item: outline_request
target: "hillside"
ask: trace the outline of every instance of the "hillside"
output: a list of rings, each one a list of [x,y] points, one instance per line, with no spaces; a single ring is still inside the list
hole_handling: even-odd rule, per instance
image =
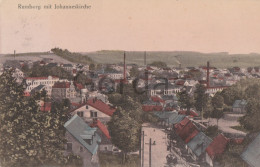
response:
[[[206,61],[210,61],[211,65],[217,67],[231,67],[235,66],[244,67],[249,67],[260,66],[260,54],[255,53],[247,54],[229,54],[225,52],[217,53],[205,53],[186,51],[151,51],[146,53],[147,64],[151,63],[154,61],[161,61],[166,62],[168,66],[173,66],[177,67],[180,63],[182,67],[197,66],[206,65]],[[104,51],[91,52],[87,52],[81,53],[80,57],[76,56],[77,57],[72,57],[62,56],[62,58],[74,63],[84,63],[83,59],[86,55],[90,58],[96,63],[119,63],[123,62],[123,51],[110,51],[102,50]],[[128,64],[135,63],[133,64],[144,65],[144,52],[138,51],[127,51],[126,54],[126,60]],[[39,55],[44,55],[44,57],[51,57],[56,56],[45,52],[43,53],[24,53],[15,55],[18,57],[28,56],[39,57]],[[12,57],[12,55],[2,55],[3,56]]]

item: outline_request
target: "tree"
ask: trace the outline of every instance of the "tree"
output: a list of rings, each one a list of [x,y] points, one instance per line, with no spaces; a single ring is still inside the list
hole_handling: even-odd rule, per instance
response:
[[[133,152],[138,150],[140,145],[140,138],[141,124],[136,121],[135,119],[131,118],[128,112],[119,107],[116,111],[112,116],[111,120],[108,123],[108,128],[111,136],[111,140],[113,144],[121,150],[122,150],[122,163],[124,164],[126,160],[127,157],[126,157],[129,152]]]
[[[252,99],[248,99],[248,102],[246,106],[246,114],[242,117],[239,120],[240,124],[246,129],[251,132],[259,131],[260,129],[260,100],[258,99],[250,98]]]
[[[95,70],[95,64],[91,63],[89,66],[89,70],[93,70],[91,71]]]
[[[159,61],[155,61],[150,64],[148,65],[153,66],[160,68],[164,68],[168,66],[167,65],[165,62]]]
[[[181,108],[186,108],[188,113],[189,111],[190,113],[190,109],[194,106],[194,99],[188,94],[186,90],[184,90],[180,92],[177,94],[179,104]]]
[[[197,84],[196,87],[196,89],[194,93],[195,103],[194,105],[197,111],[200,111],[201,118],[203,119],[203,114],[204,114],[203,112],[207,105],[209,97],[208,96],[205,92],[206,92],[206,90],[205,86],[204,86],[201,84]]]
[[[28,97],[23,96],[25,87],[16,83],[11,71],[6,71],[0,77],[0,95],[1,93],[0,102],[0,158],[1,166],[5,167],[14,166],[12,167],[29,166],[37,166],[45,164],[54,164],[65,165],[69,162],[73,162],[68,159],[74,157],[64,157],[64,147],[65,141],[64,132],[64,127],[65,119],[61,118],[60,113],[49,113],[41,112],[34,98],[35,97]]]
[[[219,108],[214,108],[212,113],[212,117],[217,119],[217,127],[218,125],[219,119],[223,117],[224,113],[223,114],[223,109]]]
[[[224,104],[224,100],[222,96],[220,94],[216,93],[212,99],[212,106],[217,109],[222,109]]]
[[[130,76],[133,77],[137,77],[139,74],[138,66],[133,66],[130,71]]]

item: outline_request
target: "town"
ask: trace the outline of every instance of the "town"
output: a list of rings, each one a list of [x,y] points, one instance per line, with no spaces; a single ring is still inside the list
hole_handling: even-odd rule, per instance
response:
[[[143,58],[143,66],[126,62],[127,52],[123,52],[121,62],[113,64],[104,63],[99,65],[89,58],[85,58],[89,63],[76,63],[67,59],[66,62],[51,57],[72,54],[66,50],[55,48],[48,52],[49,57],[44,57],[36,59],[24,59],[15,53],[0,65],[1,69],[0,84],[0,117],[1,121],[0,130],[0,160],[1,166],[52,166],[115,167],[119,166],[134,167],[200,167],[245,166],[257,167],[260,163],[260,122],[260,100],[260,67],[241,67],[217,68],[212,61],[201,62],[201,66],[187,67],[180,64],[175,67],[167,66],[167,62],[159,61],[147,63],[148,57],[144,51]]]

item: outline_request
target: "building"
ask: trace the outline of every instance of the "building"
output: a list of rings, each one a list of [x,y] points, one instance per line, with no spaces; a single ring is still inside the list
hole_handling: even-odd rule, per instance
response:
[[[206,161],[205,156],[202,155],[205,155],[206,148],[209,146],[212,141],[212,139],[207,136],[202,132],[199,132],[194,138],[190,140],[190,141],[187,145],[188,152],[192,157],[192,159],[197,160],[199,160]]]
[[[245,113],[246,111],[246,107],[247,103],[246,100],[236,100],[233,105],[232,108],[233,112],[236,113]]]
[[[208,164],[212,167],[214,166],[214,163],[215,159],[219,157],[224,152],[226,148],[228,143],[228,139],[222,134],[220,134],[214,138],[212,142],[206,149],[206,160],[207,164]]]
[[[97,133],[101,138],[101,143],[99,143],[99,151],[106,152],[111,152],[113,151],[115,147],[113,145],[111,141],[111,138],[108,130],[106,126],[107,125],[104,125],[101,121],[97,120],[95,121],[93,121],[92,125],[91,123],[91,127],[97,127],[98,129],[97,128]]]
[[[59,78],[57,77],[51,76],[47,76],[49,77],[26,77],[25,80],[27,86],[25,92],[29,92],[30,94],[31,90],[32,90],[40,85],[44,85],[45,86],[45,90],[49,93],[47,94],[51,94],[52,88],[52,87],[55,83],[59,81]]]
[[[76,96],[76,89],[73,83],[71,82],[58,82],[54,84],[52,88],[52,95],[51,95],[53,99],[58,100],[75,98]]]
[[[64,126],[66,129],[66,133],[65,135],[67,140],[67,144],[65,146],[66,152],[65,150],[65,155],[73,154],[81,157],[83,161],[83,167],[98,167],[99,165],[98,155],[98,150],[99,144],[101,140],[100,136],[96,133],[97,128],[92,128],[85,123],[78,115],[74,115],[70,120],[66,122]]]
[[[83,104],[79,107],[71,111],[71,114],[74,115],[76,114],[83,118],[85,121],[90,123],[94,120],[99,120],[103,123],[104,123],[108,122],[115,111],[115,110],[116,109],[111,106],[96,98],[91,99],[87,100],[87,102]]]
[[[241,157],[250,167],[259,167],[260,161],[260,134],[258,134],[254,140],[249,144],[242,154]]]

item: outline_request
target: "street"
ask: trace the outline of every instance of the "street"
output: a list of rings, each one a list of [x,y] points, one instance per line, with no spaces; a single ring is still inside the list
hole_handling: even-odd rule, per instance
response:
[[[175,155],[177,157],[178,161],[178,163],[177,165],[176,163],[176,167],[183,167],[182,163],[180,164],[179,164],[182,160],[181,157],[177,156],[176,155],[176,153],[168,151],[167,150],[167,136],[163,129],[158,128],[153,126],[154,125],[147,124],[143,124],[142,131],[144,131],[144,153],[140,155],[144,155],[142,159],[141,157],[141,162],[143,158],[143,167],[149,167],[149,145],[150,137],[152,142],[151,147],[151,167],[163,167],[167,166],[166,156],[169,154],[171,154]],[[143,143],[142,141],[141,147],[143,148]]]

